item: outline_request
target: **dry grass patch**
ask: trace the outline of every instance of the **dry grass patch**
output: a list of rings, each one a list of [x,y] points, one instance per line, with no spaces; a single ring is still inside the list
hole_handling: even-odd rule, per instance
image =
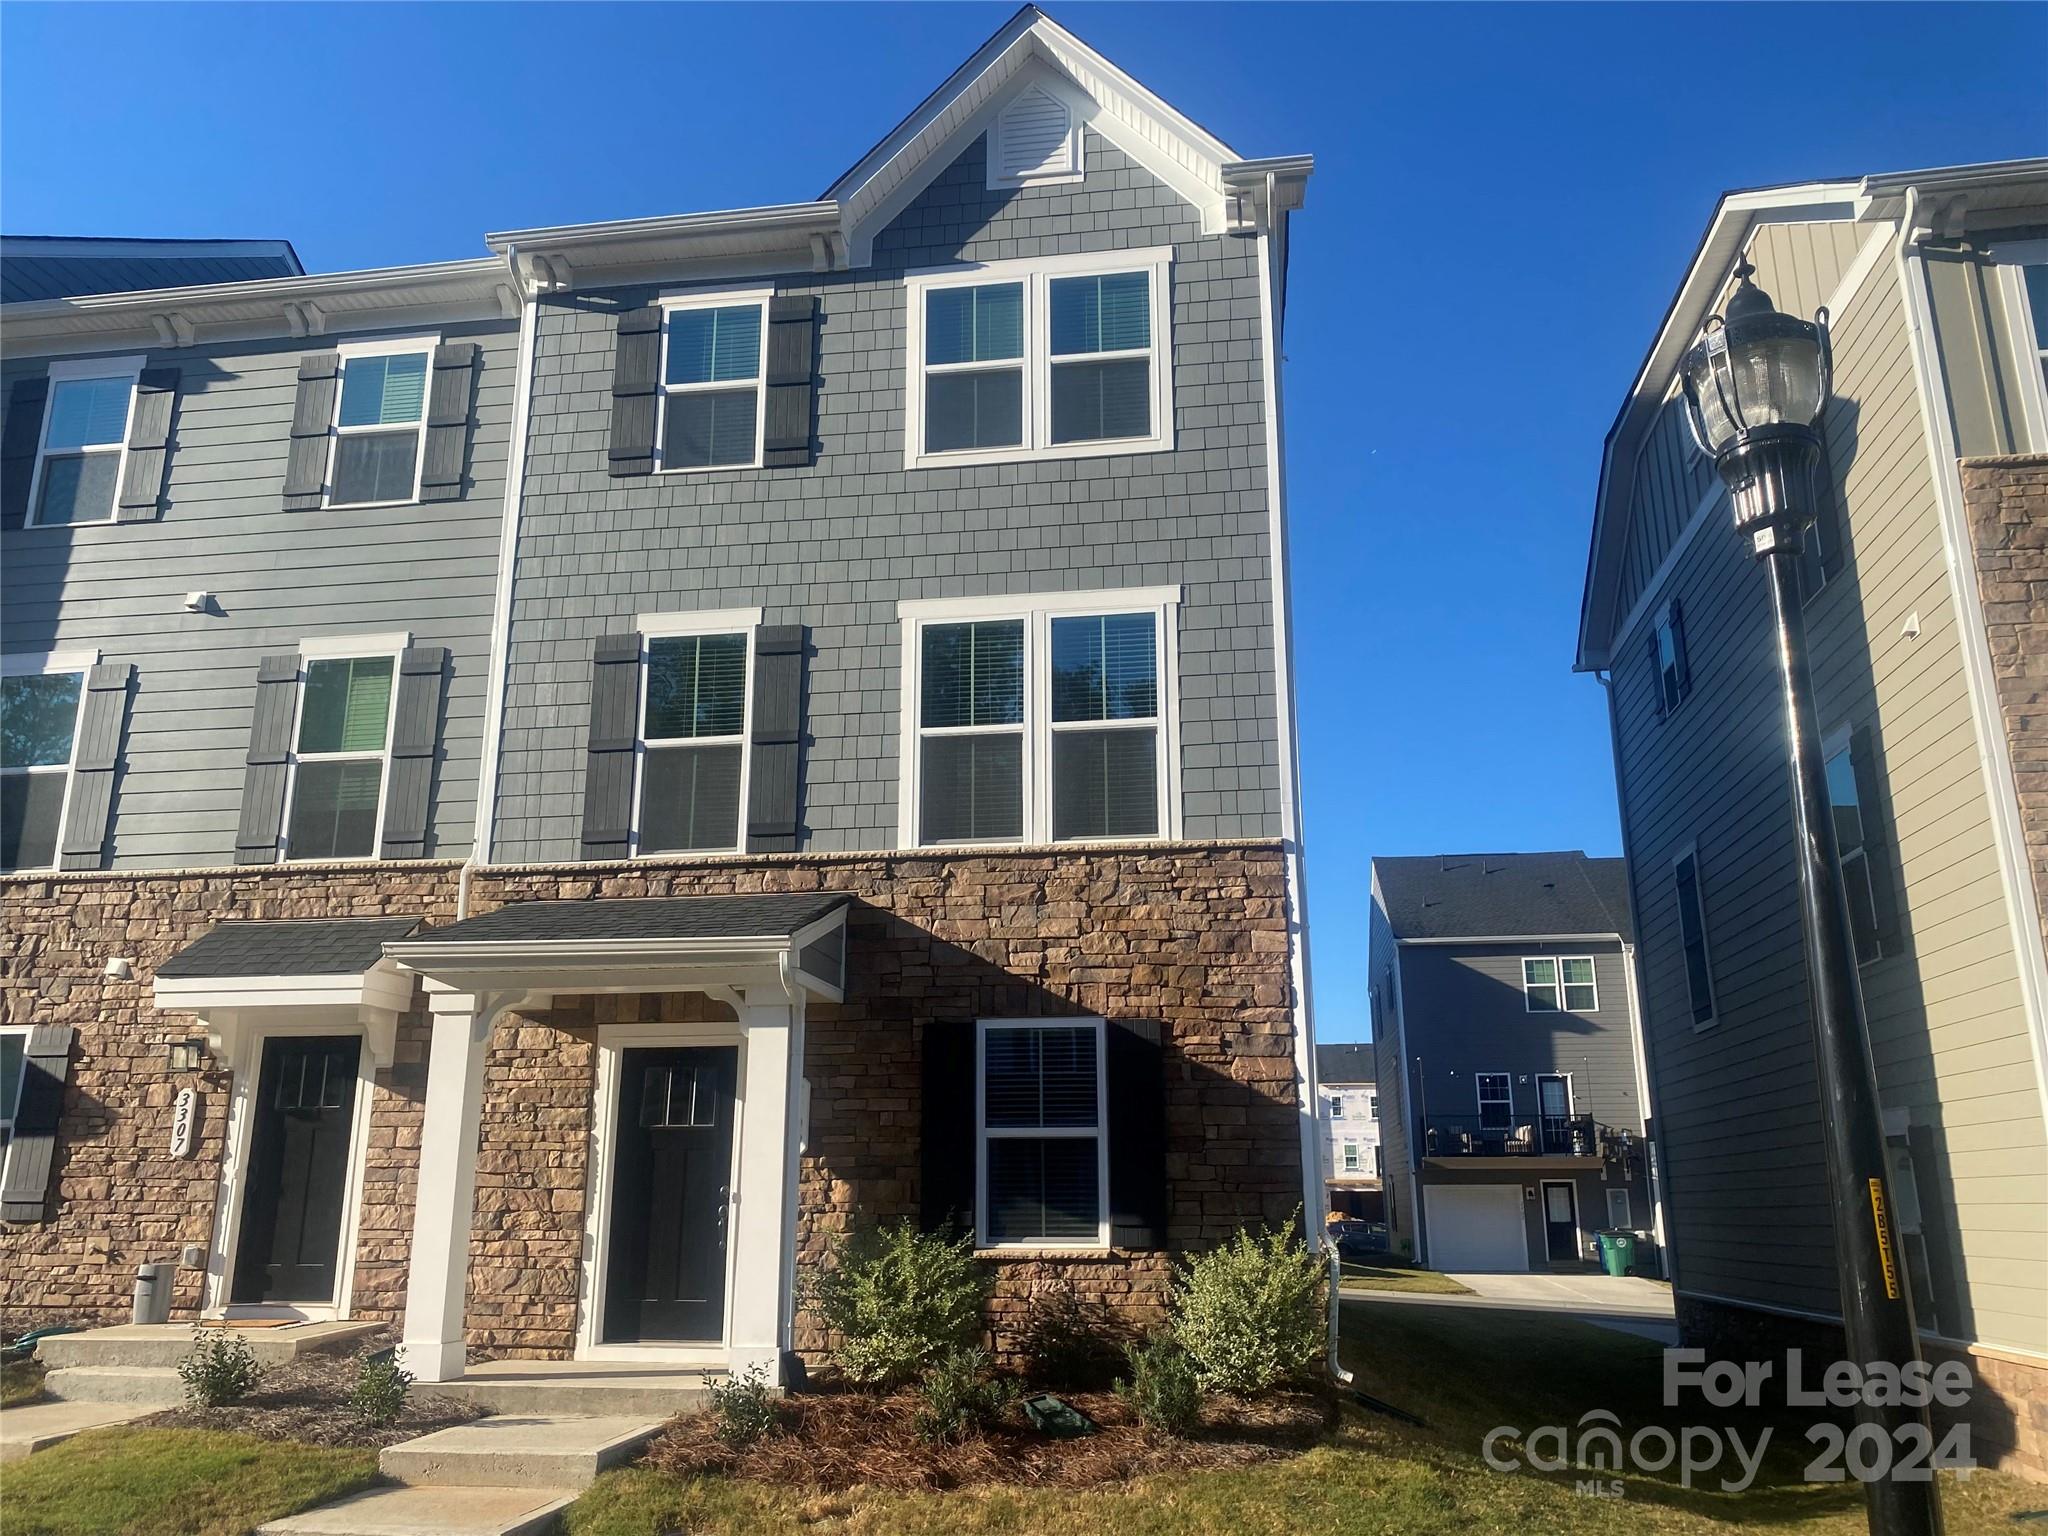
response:
[[[480,1417],[482,1411],[466,1403],[415,1389],[392,1424],[381,1426],[364,1424],[351,1411],[346,1400],[356,1381],[358,1367],[354,1356],[315,1354],[265,1368],[254,1390],[239,1403],[210,1407],[187,1406],[152,1415],[137,1424],[148,1428],[209,1430],[245,1435],[273,1441],[296,1441],[319,1445],[381,1448]]]

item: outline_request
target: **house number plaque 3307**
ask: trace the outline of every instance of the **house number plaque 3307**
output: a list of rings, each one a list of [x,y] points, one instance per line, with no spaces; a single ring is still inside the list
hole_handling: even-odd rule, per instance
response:
[[[191,1156],[195,1140],[200,1107],[198,1094],[195,1088],[188,1086],[180,1090],[174,1102],[170,1153],[178,1159]]]

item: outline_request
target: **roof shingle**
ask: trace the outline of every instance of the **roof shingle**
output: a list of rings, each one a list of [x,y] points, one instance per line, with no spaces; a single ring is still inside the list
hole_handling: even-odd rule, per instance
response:
[[[597,940],[782,938],[794,934],[852,899],[844,892],[794,893],[671,898],[533,901],[521,902],[416,936],[419,942],[497,942]]]
[[[394,918],[274,921],[232,921],[220,923],[156,968],[157,978],[341,975],[361,974],[380,961],[384,942],[405,937],[419,927],[419,917],[406,916]]]
[[[1607,934],[1631,937],[1624,859],[1592,859],[1580,851],[1377,858],[1373,862],[1388,919],[1398,939],[1435,939]]]

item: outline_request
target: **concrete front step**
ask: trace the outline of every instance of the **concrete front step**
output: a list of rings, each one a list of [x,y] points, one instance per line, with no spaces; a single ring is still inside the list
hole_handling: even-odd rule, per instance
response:
[[[192,1324],[120,1325],[46,1337],[37,1343],[37,1357],[48,1367],[176,1367],[193,1349]],[[378,1330],[380,1324],[364,1321],[291,1324],[268,1328],[236,1328],[227,1330],[247,1344],[260,1365],[284,1364],[304,1354],[346,1352]]]
[[[149,1408],[179,1407],[185,1400],[185,1384],[174,1368],[166,1367],[73,1366],[49,1371],[43,1382],[45,1396],[65,1402],[125,1404]]]
[[[586,1489],[602,1470],[633,1457],[661,1427],[660,1419],[544,1415],[492,1417],[437,1432],[382,1450],[379,1465],[384,1475],[411,1486],[446,1486]]]
[[[401,1487],[372,1489],[314,1510],[258,1526],[256,1536],[542,1536],[557,1529],[561,1512],[575,1500],[575,1491],[564,1489],[437,1487]]]
[[[0,1412],[0,1462],[14,1461],[61,1443],[86,1430],[126,1422],[154,1410],[149,1406],[115,1403],[40,1401],[7,1408]]]
[[[707,1385],[726,1376],[723,1371],[669,1369],[590,1362],[499,1361],[470,1366],[462,1377],[449,1382],[421,1383],[417,1390],[461,1399],[498,1415],[574,1416],[660,1420],[704,1406],[708,1402]]]

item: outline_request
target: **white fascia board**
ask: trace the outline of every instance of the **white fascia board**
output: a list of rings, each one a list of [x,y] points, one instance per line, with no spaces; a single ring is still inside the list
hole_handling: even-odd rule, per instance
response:
[[[393,966],[382,962],[364,972],[334,975],[198,977],[159,978],[154,981],[154,1005],[160,1010],[203,1013],[225,1010],[238,1011],[263,1008],[370,1007],[401,1011],[409,1005],[413,983]]]
[[[1604,933],[1485,935],[1405,938],[1395,935],[1395,945],[1402,947],[1471,945],[1489,944],[1498,945],[1582,943],[1619,944],[1623,942],[1619,933]]]
[[[664,238],[836,225],[840,210],[836,201],[813,202],[532,228],[486,234],[485,245],[502,254],[515,248],[526,251],[598,245],[628,240],[636,243]]]
[[[899,619],[931,620],[966,619],[1006,616],[1027,611],[1060,614],[1135,611],[1180,603],[1182,589],[1177,585],[1144,588],[987,595],[925,599],[900,599],[896,607]]]

